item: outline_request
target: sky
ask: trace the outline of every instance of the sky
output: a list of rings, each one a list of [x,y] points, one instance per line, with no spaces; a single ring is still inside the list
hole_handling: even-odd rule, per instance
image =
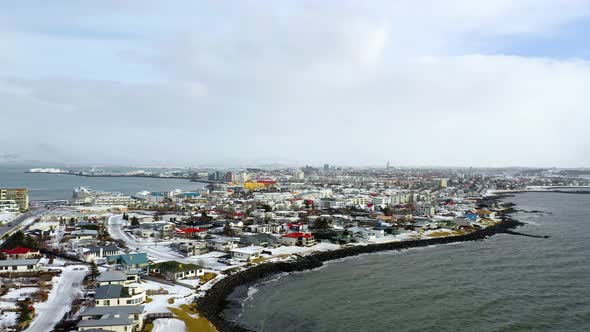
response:
[[[51,162],[98,164],[195,166],[216,164],[229,166],[280,163],[290,165],[381,165],[420,166],[492,166],[590,167],[590,0],[471,0],[275,1],[16,1],[2,5],[0,20],[0,154]]]

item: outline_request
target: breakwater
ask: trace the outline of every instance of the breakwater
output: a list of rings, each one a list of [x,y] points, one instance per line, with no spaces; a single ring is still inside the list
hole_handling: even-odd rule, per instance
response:
[[[293,261],[261,264],[229,276],[215,284],[205,295],[197,300],[198,311],[213,324],[220,332],[233,331],[250,331],[233,322],[227,321],[220,316],[227,304],[227,298],[237,286],[252,284],[261,279],[280,273],[286,273],[303,271],[321,267],[324,262],[364,254],[385,251],[409,249],[434,245],[460,242],[481,240],[498,233],[503,233],[510,229],[521,225],[521,223],[509,217],[504,217],[500,223],[465,235],[427,239],[358,246],[353,246],[331,251],[319,252],[299,257]]]

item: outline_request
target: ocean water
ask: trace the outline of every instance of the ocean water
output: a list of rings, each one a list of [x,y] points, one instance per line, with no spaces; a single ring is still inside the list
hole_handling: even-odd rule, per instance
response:
[[[502,234],[481,241],[359,256],[328,264],[317,270],[276,277],[235,294],[234,302],[224,313],[244,326],[257,331],[590,331],[590,195],[550,193],[524,193],[508,199],[518,204],[518,208],[529,211],[539,210],[543,213],[516,213],[514,217],[526,223],[518,232],[540,235],[550,235],[548,239],[534,238]]]
[[[20,166],[0,166],[0,188],[5,187],[19,187],[29,188],[30,200],[40,200],[71,199],[74,188],[80,186],[88,187],[94,190],[101,191],[113,191],[120,192],[124,194],[133,194],[140,191],[168,191],[176,189],[187,190],[195,190],[203,187],[204,184],[182,179],[135,178],[119,177],[108,178],[92,177],[84,177],[68,175],[50,174],[43,174],[23,173],[32,167]]]

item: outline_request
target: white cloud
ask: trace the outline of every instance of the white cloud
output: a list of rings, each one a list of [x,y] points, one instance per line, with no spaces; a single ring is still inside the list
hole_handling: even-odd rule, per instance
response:
[[[84,76],[68,70],[65,75],[18,74],[27,63],[34,60],[36,68],[75,61],[76,48],[67,46],[93,45],[91,39],[42,36],[41,48],[36,47],[34,31],[19,32],[19,44],[11,38],[12,53],[1,56],[0,64],[11,76],[0,81],[0,106],[5,123],[20,124],[5,126],[4,146],[16,147],[8,151],[35,157],[42,143],[53,148],[56,156],[92,162],[103,161],[170,163],[202,163],[222,161],[293,161],[307,163],[381,164],[388,160],[395,164],[446,165],[524,165],[569,166],[588,165],[590,140],[584,133],[584,124],[590,120],[586,107],[590,102],[586,89],[590,82],[590,65],[587,61],[477,54],[472,45],[484,42],[488,36],[537,35],[556,33],[560,27],[588,14],[588,1],[447,1],[426,0],[413,2],[354,3],[297,3],[265,5],[236,4],[233,12],[226,12],[223,4],[212,4],[200,11],[172,9],[178,16],[175,21],[148,23],[155,13],[168,14],[172,7],[140,11],[146,22],[133,19],[132,29],[116,16],[108,27],[95,18],[86,20],[85,30],[120,29],[122,34],[150,31],[152,36],[128,43],[103,37],[91,50]],[[138,68],[149,68],[149,80],[133,79]],[[119,62],[100,61],[102,54],[118,54]],[[31,56],[47,49],[49,57]],[[16,62],[19,51],[30,55]],[[97,79],[88,78],[95,72],[101,72]],[[23,128],[31,128],[24,137]]]

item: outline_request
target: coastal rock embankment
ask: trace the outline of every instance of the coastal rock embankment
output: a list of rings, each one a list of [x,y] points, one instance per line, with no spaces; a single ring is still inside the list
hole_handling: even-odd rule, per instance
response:
[[[321,267],[325,262],[363,254],[385,251],[406,249],[459,242],[480,240],[498,233],[503,233],[510,229],[521,225],[521,223],[507,216],[500,223],[468,234],[457,236],[376,244],[353,246],[331,251],[319,252],[300,257],[293,261],[264,263],[229,276],[215,284],[205,295],[197,300],[198,311],[210,321],[220,332],[239,331],[250,331],[227,320],[220,316],[228,303],[227,299],[234,289],[242,285],[252,284],[261,279],[280,273],[288,273],[308,270]]]

